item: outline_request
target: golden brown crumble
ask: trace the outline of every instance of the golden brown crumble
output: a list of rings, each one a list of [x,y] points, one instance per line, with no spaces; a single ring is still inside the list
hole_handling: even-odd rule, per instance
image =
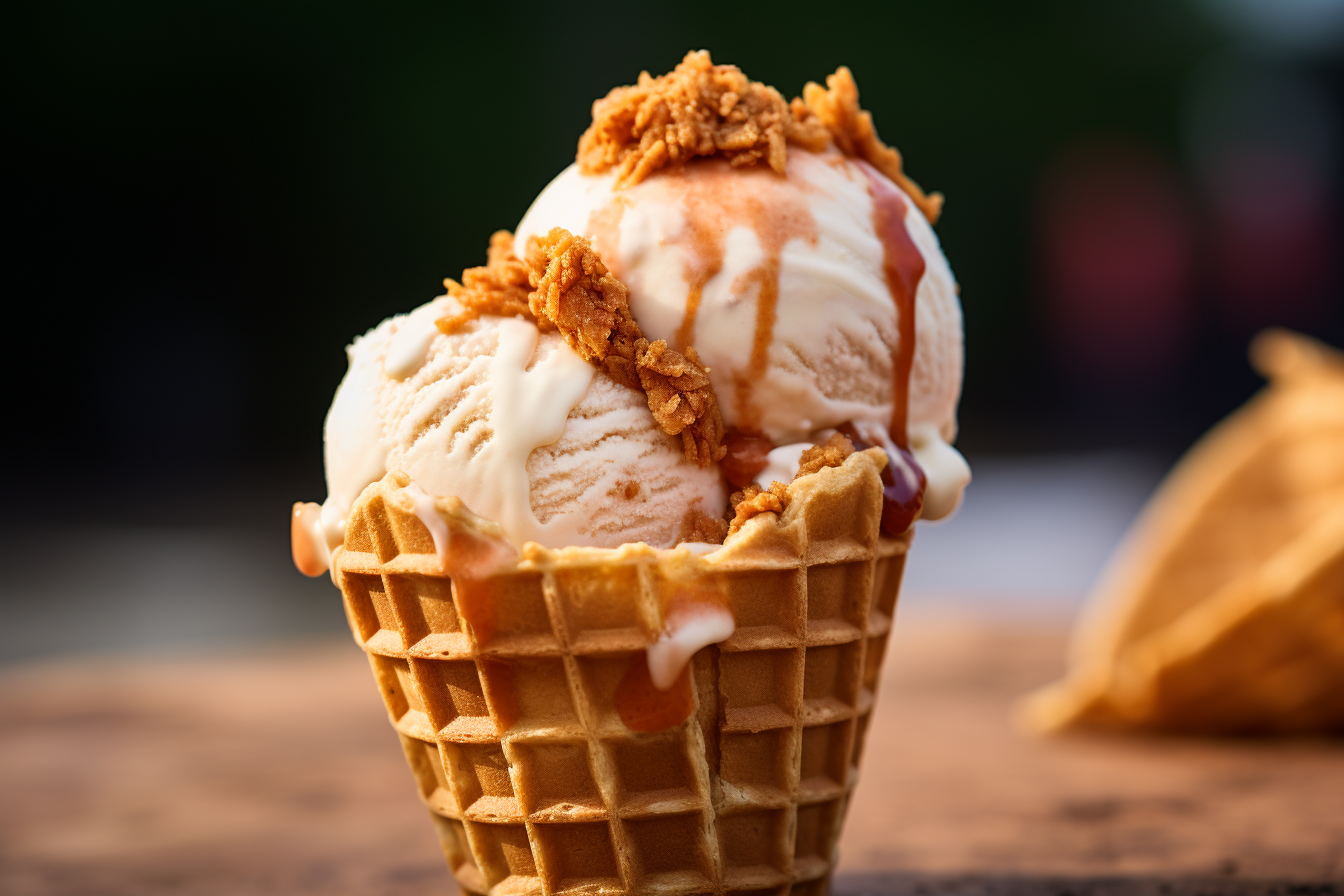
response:
[[[806,449],[801,455],[799,469],[794,479],[815,473],[824,468],[840,466],[855,449],[851,441],[841,433],[834,433],[826,443]]]
[[[677,543],[690,542],[702,542],[721,545],[729,532],[729,525],[727,521],[693,508],[683,516]]]
[[[808,111],[824,124],[836,146],[846,154],[866,161],[902,188],[931,223],[936,223],[945,200],[940,193],[927,194],[903,172],[900,152],[886,145],[878,136],[870,113],[859,107],[857,86],[849,69],[843,66],[826,79],[827,89],[811,81],[805,85],[802,100],[794,99],[793,106],[795,117]]]
[[[701,466],[707,466],[720,460],[726,452],[723,442],[724,426],[720,408],[707,372],[693,347],[687,347],[685,356],[669,348],[663,339],[650,343],[642,338],[637,344],[636,368],[655,420],[666,433],[681,436],[685,456]]]
[[[901,154],[878,138],[871,114],[858,105],[858,88],[848,67],[841,67],[826,79],[827,88],[809,81],[801,96],[786,104],[778,90],[747,78],[735,65],[714,65],[707,50],[689,52],[671,72],[656,78],[642,71],[635,85],[615,88],[593,104],[593,121],[579,140],[577,162],[582,173],[597,173],[616,168],[616,188],[637,184],[662,167],[677,167],[695,157],[721,155],[737,168],[765,161],[776,173],[784,174],[789,142],[816,153],[833,143],[842,153],[866,161],[902,188],[931,223],[937,222],[944,200],[940,193],[927,194],[903,172]]]
[[[463,271],[462,283],[445,278],[444,285],[448,292],[464,309],[458,314],[438,320],[436,324],[440,331],[446,334],[457,332],[467,323],[483,315],[514,316],[521,315],[530,316],[528,304],[529,283],[527,266],[518,258],[513,249],[513,234],[502,229],[491,236],[486,266],[469,268]]]
[[[632,388],[642,388],[635,367],[635,345],[643,334],[629,310],[629,290],[609,272],[587,240],[555,227],[544,239],[530,241],[527,253],[528,280],[533,288],[528,300],[531,313],[537,320],[558,329],[567,344],[586,360],[597,362],[616,381]]]
[[[749,484],[741,491],[733,493],[730,498],[730,503],[734,513],[734,517],[729,526],[728,535],[738,532],[748,520],[757,515],[770,512],[782,515],[789,502],[786,484],[774,481],[768,490],[763,490],[755,484]]]
[[[530,312],[540,321],[550,323],[582,358],[598,363],[616,382],[645,391],[654,419],[665,433],[681,436],[686,457],[705,467],[719,460],[725,452],[722,442],[724,428],[720,409],[706,370],[691,347],[684,355],[669,348],[664,341],[649,343],[631,313],[628,289],[609,272],[587,240],[555,227],[544,240],[533,239],[528,248],[529,280],[534,289],[529,299]]]
[[[779,174],[785,173],[786,142],[794,142],[819,152],[829,141],[824,126],[809,116],[799,119],[776,89],[748,79],[735,65],[713,65],[707,50],[688,53],[672,72],[655,78],[642,71],[635,86],[617,87],[593,104],[593,121],[580,139],[577,159],[581,172],[594,173],[617,168],[617,187],[638,183],[658,168],[681,165],[695,156],[723,155],[734,166],[754,165],[763,159]]]

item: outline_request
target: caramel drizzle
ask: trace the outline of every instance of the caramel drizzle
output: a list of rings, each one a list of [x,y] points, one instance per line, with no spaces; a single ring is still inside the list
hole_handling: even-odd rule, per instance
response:
[[[891,440],[902,449],[908,449],[908,415],[910,378],[913,365],[916,334],[915,319],[917,289],[926,267],[923,255],[915,244],[904,223],[907,210],[906,199],[899,189],[865,162],[859,161],[859,165],[868,178],[870,195],[873,202],[873,224],[883,246],[883,267],[885,280],[897,311],[898,338],[893,357],[893,407],[889,428]]]
[[[689,287],[683,317],[674,337],[677,348],[692,344],[704,290],[711,279],[723,271],[728,231],[737,226],[747,226],[754,232],[762,252],[760,261],[731,285],[736,294],[754,282],[758,286],[752,346],[746,367],[733,372],[735,409],[738,427],[752,429],[759,425],[761,414],[753,401],[754,383],[766,373],[776,320],[782,250],[791,240],[802,239],[815,244],[818,239],[816,225],[801,189],[780,189],[777,175],[770,171],[735,169],[718,159],[700,161],[646,182],[639,188],[662,191],[667,202],[679,202],[684,210],[687,229],[685,275]]]

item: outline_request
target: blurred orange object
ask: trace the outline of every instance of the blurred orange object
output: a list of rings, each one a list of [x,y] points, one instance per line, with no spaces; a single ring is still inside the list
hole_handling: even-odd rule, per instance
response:
[[[1199,734],[1294,734],[1344,731],[1344,355],[1303,336],[1268,330],[1253,341],[1252,362],[1271,381],[1267,389],[1205,436],[1168,475],[1112,559],[1074,636],[1066,679],[1029,696],[1020,709],[1026,726],[1040,732],[1076,727],[1158,730]]]

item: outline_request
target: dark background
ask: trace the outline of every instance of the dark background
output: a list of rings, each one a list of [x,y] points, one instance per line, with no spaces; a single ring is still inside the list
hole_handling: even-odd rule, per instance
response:
[[[488,4],[465,12],[448,5],[41,4],[8,15],[8,207],[9,423],[3,461],[16,483],[10,525],[70,513],[72,495],[83,523],[185,523],[281,518],[292,499],[322,500],[321,424],[352,336],[441,292],[440,280],[482,260],[490,232],[516,223],[532,198],[572,157],[592,100],[646,68],[659,74],[700,46],[791,96],[844,63],[851,67],[883,137],[901,149],[912,177],[949,197],[938,231],[962,287],[968,347],[961,444],[968,456],[1133,447],[1171,457],[1258,386],[1244,356],[1248,338],[1262,326],[1281,323],[1342,345],[1340,147],[1344,76],[1339,49],[1340,3],[1302,1],[937,3],[677,6]]]

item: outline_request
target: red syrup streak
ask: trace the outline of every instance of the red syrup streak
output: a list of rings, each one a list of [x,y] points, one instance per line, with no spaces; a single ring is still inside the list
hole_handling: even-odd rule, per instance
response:
[[[917,287],[925,272],[925,261],[904,224],[907,211],[906,198],[896,186],[865,162],[859,161],[858,165],[868,178],[874,227],[883,245],[883,265],[885,281],[896,307],[898,331],[897,345],[893,357],[893,408],[889,428],[890,439],[896,449],[883,473],[884,494],[881,531],[891,537],[907,530],[921,510],[927,478],[909,451],[907,434],[910,378],[914,358]]]

